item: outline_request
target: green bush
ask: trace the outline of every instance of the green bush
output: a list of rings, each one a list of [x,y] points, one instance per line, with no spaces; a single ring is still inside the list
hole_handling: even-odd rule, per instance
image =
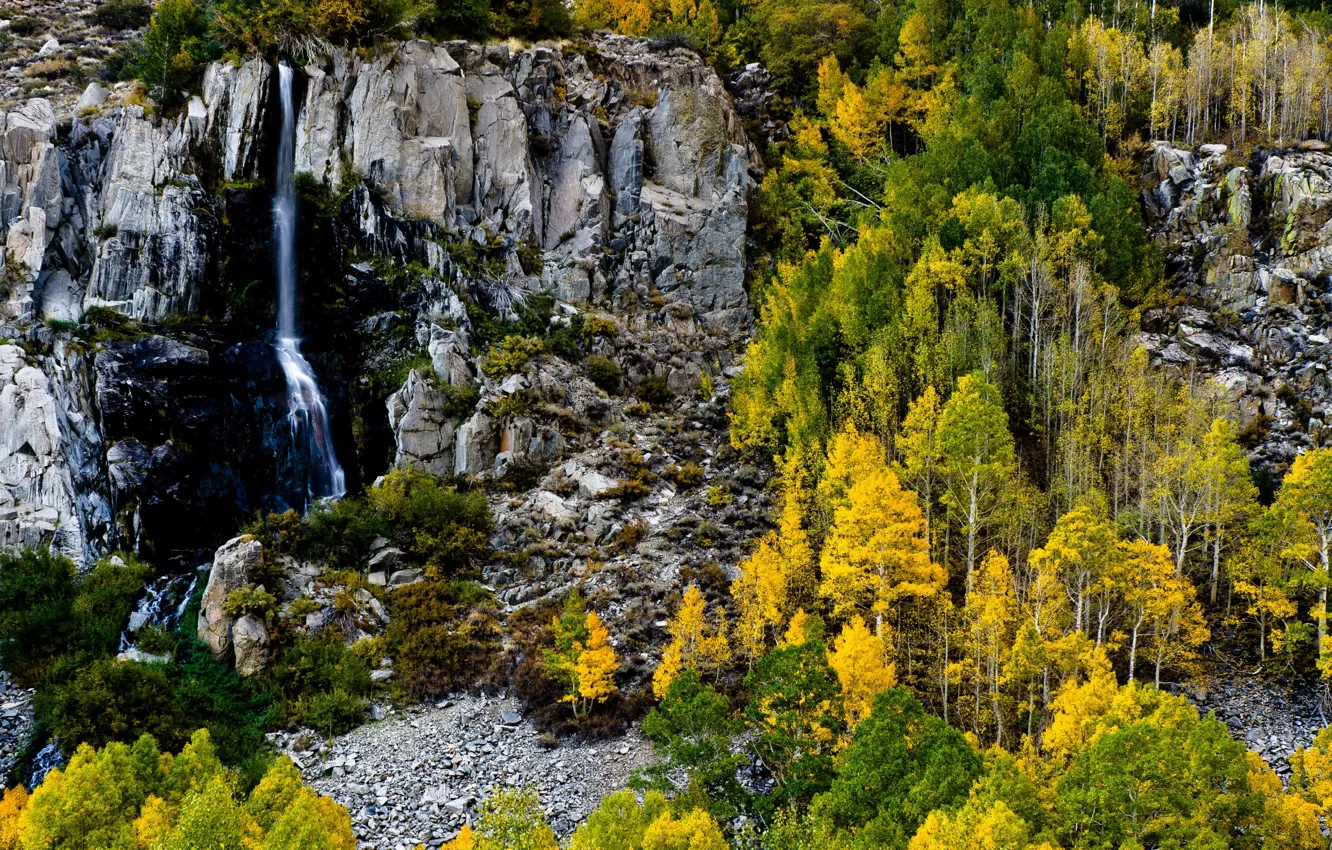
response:
[[[493,597],[476,583],[460,581],[445,583],[431,580],[395,589],[389,598],[390,624],[386,636],[397,674],[396,690],[406,699],[419,700],[474,684],[492,665],[501,648],[501,631],[496,622],[483,610],[493,605]]]
[[[405,552],[410,560],[441,577],[467,570],[485,550],[492,525],[489,509],[482,493],[462,493],[439,478],[415,469],[397,469],[389,473],[381,484],[361,498],[347,498],[330,505],[318,504],[304,520],[293,512],[261,516],[245,530],[263,543],[267,553],[288,554],[300,559],[319,562],[338,570],[363,570],[375,538],[386,537]]]
[[[270,696],[259,681],[239,679],[232,667],[213,657],[209,647],[198,638],[194,628],[198,611],[197,601],[188,608],[176,633],[176,663],[168,668],[174,682],[174,697],[192,729],[202,725],[209,729],[220,756],[227,764],[240,767],[247,774],[262,770],[265,763],[265,729],[278,719]]]
[[[431,575],[439,578],[455,576],[470,569],[487,547],[492,521],[484,494],[479,492],[461,493],[434,476],[411,468],[399,468],[389,473],[380,485],[367,493],[369,506],[392,530],[390,538]]]
[[[301,714],[304,723],[330,737],[347,732],[359,725],[364,719],[367,704],[365,700],[340,689],[316,694],[303,703]]]
[[[94,24],[111,31],[120,31],[145,27],[150,21],[152,14],[152,6],[140,0],[108,0],[95,9],[91,16]]]
[[[14,674],[20,683],[31,683],[39,679],[52,660],[70,645],[74,630],[72,616],[75,574],[75,568],[72,562],[45,549],[39,550],[26,549],[19,553],[0,553],[0,666]]]
[[[622,371],[618,365],[609,359],[601,356],[593,356],[586,358],[583,364],[589,378],[594,384],[609,394],[615,394],[619,392],[622,376]]]
[[[279,658],[271,667],[268,675],[275,688],[289,702],[289,710],[316,694],[338,690],[356,696],[366,696],[371,690],[370,671],[365,662],[340,642],[329,638],[315,637],[299,637]]]
[[[79,578],[72,562],[49,551],[27,549],[19,553],[0,553],[0,665],[12,672],[21,682],[34,683],[47,671],[56,658],[71,654],[93,658],[113,652],[151,570],[126,554],[102,560],[87,574]]]
[[[230,592],[224,602],[224,610],[233,617],[241,617],[252,614],[265,617],[275,611],[277,607],[277,600],[274,596],[261,586],[248,585]]]
[[[636,393],[640,400],[654,406],[664,405],[674,398],[674,393],[669,389],[665,375],[647,375],[639,384]]]
[[[104,659],[78,671],[70,681],[41,690],[35,701],[35,714],[42,729],[60,740],[63,747],[71,749],[84,742],[99,748],[112,741],[130,742],[146,732],[172,750],[182,746],[198,723],[196,718],[187,717],[176,695],[175,684],[165,664],[145,664]]]
[[[152,572],[151,568],[125,552],[97,561],[93,569],[76,582],[76,593],[72,609],[76,625],[76,648],[95,655],[114,653],[118,647],[120,636]]]
[[[36,17],[30,16],[19,16],[11,20],[10,29],[15,35],[23,37],[31,36],[39,32],[46,26],[42,20]]]
[[[143,652],[155,655],[173,655],[175,650],[177,641],[175,635],[170,631],[159,626],[146,626],[134,632],[135,643],[138,649]]]
[[[544,345],[540,337],[511,335],[506,337],[497,345],[492,347],[489,355],[481,367],[483,372],[491,378],[502,378],[519,371],[532,357],[544,351]]]

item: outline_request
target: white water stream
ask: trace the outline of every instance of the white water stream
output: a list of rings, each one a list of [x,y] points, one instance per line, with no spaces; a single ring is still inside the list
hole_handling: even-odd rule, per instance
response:
[[[346,492],[345,475],[335,453],[325,400],[311,367],[301,352],[296,323],[297,277],[295,246],[297,211],[294,184],[294,157],[295,123],[293,96],[293,70],[285,61],[278,66],[282,120],[273,208],[273,224],[277,253],[278,306],[277,355],[286,379],[293,447],[298,455],[308,459],[306,488],[308,499],[339,498]]]

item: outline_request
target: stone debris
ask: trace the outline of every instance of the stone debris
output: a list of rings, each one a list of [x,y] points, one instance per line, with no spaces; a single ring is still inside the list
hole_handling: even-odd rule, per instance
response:
[[[581,742],[566,738],[553,748],[544,747],[536,730],[522,719],[516,699],[463,696],[403,712],[389,709],[383,722],[372,723],[325,744],[313,733],[280,733],[269,737],[300,766],[307,781],[319,792],[330,795],[349,810],[362,850],[413,850],[418,843],[434,849],[453,837],[464,824],[474,824],[482,803],[495,787],[532,788],[538,792],[555,832],[566,837],[597,806],[604,795],[625,786],[632,770],[652,763],[651,746],[637,733],[613,740]]]
[[[0,778],[6,777],[27,753],[34,729],[32,701],[36,693],[35,689],[22,689],[13,684],[8,673],[0,671]]]

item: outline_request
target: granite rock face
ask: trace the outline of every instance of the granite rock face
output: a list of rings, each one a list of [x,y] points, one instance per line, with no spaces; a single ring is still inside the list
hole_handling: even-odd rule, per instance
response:
[[[720,77],[690,50],[656,49],[641,40],[601,35],[578,50],[410,41],[369,53],[335,50],[296,69],[296,166],[323,194],[332,224],[312,237],[330,242],[304,250],[329,257],[327,268],[302,267],[307,276],[347,277],[361,351],[337,350],[340,328],[308,328],[317,368],[337,368],[334,424],[347,451],[353,438],[347,398],[367,371],[421,350],[430,363],[374,401],[371,453],[445,475],[499,475],[516,464],[557,461],[567,447],[558,422],[521,411],[530,398],[569,399],[574,417],[602,407],[593,389],[551,391],[558,378],[538,370],[494,380],[482,374],[472,304],[506,320],[538,294],[558,303],[553,322],[568,323],[594,305],[613,314],[643,311],[682,340],[714,333],[738,342],[753,322],[745,288],[746,220],[762,166]],[[268,191],[277,143],[276,68],[256,58],[207,67],[199,90],[180,112],[164,116],[135,103],[129,86],[89,86],[74,117],[67,101],[30,100],[0,115],[0,267],[8,268],[0,294],[0,338],[38,335],[3,361],[0,415],[13,422],[0,449],[0,545],[52,542],[84,565],[113,548],[158,539],[186,511],[228,524],[258,508],[282,510],[294,502],[260,478],[301,479],[283,451],[283,410],[252,319],[234,319],[241,287],[270,266]],[[648,355],[617,353],[629,386],[658,371],[687,393],[715,363],[655,346]],[[369,262],[348,273],[351,251],[391,267],[421,270],[420,284],[406,301]],[[129,321],[88,353],[63,328],[117,315]],[[172,538],[170,548],[209,550],[225,537],[210,526],[196,543]],[[367,482],[384,468],[364,463]]]
[[[1141,340],[1157,363],[1208,376],[1257,440],[1250,457],[1279,476],[1298,453],[1332,436],[1325,426],[1332,418],[1332,319],[1332,293],[1327,286],[1332,260],[1332,157],[1314,144],[1278,152],[1262,152],[1246,161],[1220,145],[1205,145],[1193,152],[1158,143],[1144,169],[1144,201],[1149,228],[1165,254],[1177,297],[1170,306],[1145,313]]]

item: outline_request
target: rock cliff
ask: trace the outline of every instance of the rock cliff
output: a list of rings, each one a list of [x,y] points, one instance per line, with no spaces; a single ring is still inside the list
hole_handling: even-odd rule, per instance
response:
[[[1332,158],[1325,143],[1313,141],[1290,151],[1260,151],[1247,161],[1222,145],[1205,145],[1195,152],[1157,144],[1146,167],[1144,201],[1152,234],[1164,250],[1173,279],[1171,304],[1144,313],[1142,340],[1157,362],[1214,381],[1226,402],[1235,405],[1256,465],[1274,483],[1299,450],[1325,442],[1332,413],[1332,342],[1332,293],[1327,286],[1332,260]]]
[[[339,453],[357,457],[353,477],[367,481],[391,463],[413,462],[442,474],[493,475],[530,455],[552,463],[580,447],[556,416],[494,414],[497,402],[515,396],[573,408],[575,418],[604,412],[595,386],[549,359],[528,373],[493,382],[478,370],[483,322],[510,320],[533,298],[553,299],[552,327],[597,308],[620,318],[629,335],[601,346],[633,386],[650,374],[691,393],[704,374],[719,376],[752,320],[745,288],[746,220],[760,164],[720,78],[693,53],[605,35],[574,46],[509,47],[409,42],[369,55],[341,50],[308,59],[297,75],[296,167],[302,200],[300,250],[306,347],[331,398]],[[254,59],[208,67],[200,90],[178,115],[159,116],[128,87],[95,96],[74,118],[35,98],[0,116],[0,341],[0,501],[0,544],[50,541],[82,562],[112,545],[150,545],[163,554],[216,547],[246,514],[294,503],[283,482],[301,478],[284,442],[281,379],[268,348],[272,306],[269,194],[275,163],[277,109],[274,66]],[[405,361],[422,366],[384,385]]]

